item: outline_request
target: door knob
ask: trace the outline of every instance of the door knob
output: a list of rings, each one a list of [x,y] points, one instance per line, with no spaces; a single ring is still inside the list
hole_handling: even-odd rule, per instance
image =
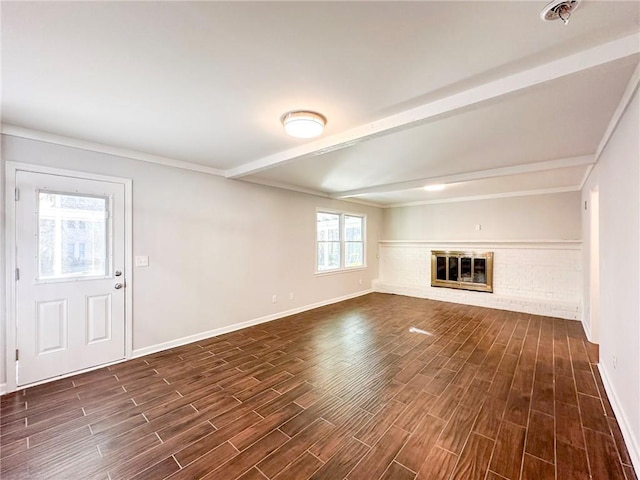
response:
[[[121,283],[117,283],[114,285],[115,289],[119,289],[123,288],[124,285]]]

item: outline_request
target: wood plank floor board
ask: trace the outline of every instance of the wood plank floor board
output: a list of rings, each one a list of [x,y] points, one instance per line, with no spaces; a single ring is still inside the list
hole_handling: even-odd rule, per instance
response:
[[[598,347],[588,342],[579,322],[384,294],[368,295],[182,346],[0,397],[0,475],[3,479],[92,480],[164,479],[285,480],[289,479],[444,480],[542,480],[589,479],[636,480],[629,455],[597,369]]]
[[[331,434],[335,427],[325,420],[319,419],[295,436],[289,440],[269,456],[260,462],[257,466],[259,470],[270,478],[272,478],[294,461],[314,444],[326,436]]]
[[[557,462],[557,479],[571,478],[577,480],[587,480],[591,479],[586,451],[573,445],[559,441],[558,440],[556,444]]]
[[[524,427],[505,421],[503,421],[500,428],[496,442],[496,446],[491,463],[491,470],[501,475],[510,480],[518,480],[520,476],[521,465],[523,457],[526,431]]]
[[[414,480],[416,476],[416,473],[408,469],[396,462],[392,462],[383,475],[379,480]]]
[[[371,413],[361,410],[356,410],[349,420],[341,426],[335,429],[332,434],[321,439],[308,449],[311,453],[323,461],[327,461],[348,442],[352,439],[356,432],[360,430],[363,426],[369,422],[372,417]]]
[[[556,477],[554,464],[546,462],[529,454],[525,454],[521,479],[524,480],[555,480]]]
[[[403,465],[416,472],[418,471],[447,423],[443,420],[435,416],[427,415],[418,425],[415,432],[410,437],[398,454],[396,460]]]
[[[436,446],[433,447],[424,461],[416,477],[417,480],[447,480],[449,479],[458,460],[458,456],[440,447]]]
[[[307,479],[317,471],[323,464],[321,461],[308,452],[305,452],[289,465],[280,473],[274,477],[270,477],[276,480],[288,480]]]
[[[472,432],[459,458],[452,475],[451,480],[484,480],[488,468],[495,442],[492,440]]]
[[[555,465],[555,425],[553,417],[533,410],[530,415],[530,423],[527,431],[525,452]]]
[[[348,475],[348,480],[362,480],[379,479],[390,465],[407,440],[409,433],[395,426],[391,426]]]
[[[344,479],[349,473],[361,460],[370,449],[369,447],[352,437],[345,443],[343,447],[339,450],[317,471],[309,478],[312,480],[327,480]]]

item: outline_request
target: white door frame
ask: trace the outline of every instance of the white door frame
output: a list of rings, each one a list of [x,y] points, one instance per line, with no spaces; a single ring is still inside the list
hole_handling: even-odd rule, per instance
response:
[[[589,258],[589,326],[590,337],[588,340],[599,345],[600,329],[599,325],[600,321],[600,245],[599,234],[600,230],[599,223],[599,192],[598,187],[590,190],[589,202],[590,206],[589,215],[590,215],[589,226],[590,247]]]
[[[126,275],[125,302],[125,360],[131,359],[133,347],[132,338],[132,322],[133,318],[132,299],[133,272],[132,253],[132,180],[128,179],[17,162],[7,161],[6,166],[6,198],[5,202],[6,210],[5,216],[6,274],[5,323],[4,327],[5,335],[4,341],[6,349],[5,367],[6,379],[5,389],[0,394],[12,392],[17,390],[17,364],[15,358],[17,339],[16,296],[16,281],[15,277],[16,267],[16,204],[15,200],[16,178],[16,172],[21,171],[48,174],[109,182],[123,184],[125,191],[125,254],[124,263]],[[40,383],[44,383],[80,373],[81,371],[19,387],[23,389]],[[101,366],[82,371],[100,368],[105,365]]]

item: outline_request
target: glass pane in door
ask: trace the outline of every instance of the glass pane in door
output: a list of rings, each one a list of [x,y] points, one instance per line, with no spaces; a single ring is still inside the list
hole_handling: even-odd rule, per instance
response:
[[[106,276],[108,272],[108,198],[46,192],[38,192],[38,264],[39,280],[52,280],[85,277]]]

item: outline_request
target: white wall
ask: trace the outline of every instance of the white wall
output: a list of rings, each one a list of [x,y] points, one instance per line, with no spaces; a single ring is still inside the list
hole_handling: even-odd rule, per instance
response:
[[[6,325],[5,285],[6,261],[5,233],[6,229],[4,211],[5,213],[5,162],[4,155],[1,154],[3,141],[3,138],[0,134],[0,384],[6,383],[6,372],[5,363],[6,357],[5,353]],[[0,387],[0,392],[3,390]]]
[[[149,255],[149,268],[134,268],[133,277],[128,279],[133,291],[133,350],[143,351],[182,338],[368,290],[378,274],[376,247],[381,224],[381,209],[226,179],[216,176],[158,165],[115,156],[5,135],[2,154],[7,160],[133,179],[133,255]],[[367,237],[369,241],[366,270],[322,276],[315,276],[315,214],[317,206],[367,214]],[[278,295],[278,303],[272,304],[273,294]],[[289,300],[289,292],[294,292],[294,301]]]
[[[411,295],[434,299],[571,319],[580,319],[582,315],[581,280],[582,275],[580,213],[580,192],[565,193],[465,202],[435,204],[385,209],[383,213],[383,241],[379,242],[380,278],[373,284],[377,291]],[[494,290],[493,294],[430,287],[430,250],[494,251]]]
[[[581,240],[581,221],[579,213],[580,192],[564,193],[436,204],[385,209],[383,213],[383,240],[422,240],[439,241],[462,240],[489,241],[520,240]],[[481,225],[481,231],[474,230],[477,224]]]
[[[640,168],[640,102],[637,91],[585,185],[582,194],[583,201],[589,201],[591,190],[599,190],[600,298],[599,332],[600,348],[600,369],[617,417],[621,424],[636,470],[640,471]],[[585,278],[584,303],[589,305],[589,240],[590,224],[589,211],[583,210],[583,232],[585,240],[584,271]],[[585,320],[587,330],[592,328],[588,316]],[[618,359],[616,368],[613,360],[614,356]]]

